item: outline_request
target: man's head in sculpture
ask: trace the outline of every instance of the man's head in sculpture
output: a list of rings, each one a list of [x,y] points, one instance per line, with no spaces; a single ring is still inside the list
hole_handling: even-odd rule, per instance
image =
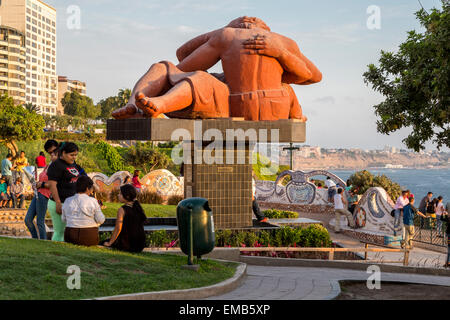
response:
[[[252,17],[244,16],[236,19],[230,22],[227,26],[228,27],[232,28],[249,29],[260,28],[270,32],[271,30],[266,24],[264,21],[256,17]]]

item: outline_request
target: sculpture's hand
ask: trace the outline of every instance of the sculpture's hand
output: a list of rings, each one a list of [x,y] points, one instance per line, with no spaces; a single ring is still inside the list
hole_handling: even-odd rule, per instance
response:
[[[123,107],[113,111],[112,113],[112,117],[116,119],[123,119],[131,117],[135,115],[138,111],[137,107],[133,104],[127,104],[127,106]]]
[[[278,58],[281,56],[283,47],[281,43],[277,39],[273,37],[269,37],[269,38],[265,35],[256,35],[255,37],[247,40],[243,42],[243,47],[248,50],[247,53],[250,54],[256,54],[269,56],[274,58]]]

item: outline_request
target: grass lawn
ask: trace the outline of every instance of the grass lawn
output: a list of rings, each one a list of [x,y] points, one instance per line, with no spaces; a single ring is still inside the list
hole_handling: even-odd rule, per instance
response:
[[[215,261],[199,261],[200,267],[199,272],[181,269],[187,262],[187,257],[183,256],[154,254],[147,253],[133,254],[95,247],[91,248],[76,246],[70,244],[26,239],[15,239],[0,237],[0,300],[21,299],[82,299],[140,292],[159,291],[202,287],[218,283],[227,279],[234,275],[236,264],[232,263],[222,263]],[[71,274],[67,274],[67,268],[72,265],[78,265],[81,270],[81,290],[68,290],[66,283]]]
[[[148,204],[141,204],[145,212],[147,217],[176,217],[176,207],[178,206],[172,205]],[[105,202],[104,205],[106,205],[106,209],[102,209],[102,211],[107,218],[116,218],[118,209],[124,204],[120,203]]]

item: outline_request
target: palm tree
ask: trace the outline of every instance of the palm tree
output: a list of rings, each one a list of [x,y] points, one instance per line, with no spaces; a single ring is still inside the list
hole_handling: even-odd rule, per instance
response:
[[[120,89],[117,97],[120,106],[125,106],[128,102],[131,96],[131,90],[129,89]]]
[[[31,112],[36,112],[37,114],[38,110],[38,107],[35,105],[31,103],[27,103],[23,105],[24,108]]]

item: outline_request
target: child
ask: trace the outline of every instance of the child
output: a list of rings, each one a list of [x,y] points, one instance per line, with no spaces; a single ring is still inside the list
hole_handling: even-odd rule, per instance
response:
[[[144,224],[146,217],[142,207],[136,199],[137,195],[136,189],[131,185],[127,184],[120,187],[119,199],[124,205],[118,210],[115,228],[112,235],[111,239],[104,242],[103,245],[108,247],[112,247],[116,249],[131,252],[141,252],[145,246],[145,239]]]
[[[9,195],[9,187],[6,182],[6,178],[5,177],[1,177],[0,180],[0,201],[1,199],[0,209],[6,207],[7,204],[10,198]]]
[[[105,220],[105,218],[97,201],[95,198],[90,197],[93,191],[93,180],[86,176],[80,176],[76,183],[76,190],[77,194],[66,199],[63,205],[61,219],[66,225],[64,233],[64,241],[67,242],[78,245],[91,246],[97,246],[99,241],[98,228]]]
[[[142,184],[139,178],[139,176],[140,170],[135,170],[134,173],[132,180],[132,185],[136,188],[137,192],[141,192],[142,186]]]

